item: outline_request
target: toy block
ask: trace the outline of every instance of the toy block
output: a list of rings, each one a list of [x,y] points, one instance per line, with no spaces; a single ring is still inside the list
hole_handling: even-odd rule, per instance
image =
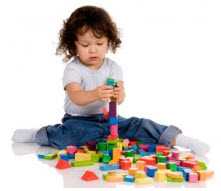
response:
[[[130,149],[125,151],[124,150],[123,155],[126,157],[134,157],[135,153],[132,149]]]
[[[137,170],[134,176],[135,176],[135,179],[139,178],[143,178],[146,177],[146,173],[142,170]]]
[[[164,145],[157,145],[156,148],[156,152],[159,153],[163,153],[161,154],[165,153],[168,154],[169,152],[169,148]]]
[[[104,164],[102,165],[98,168],[102,171],[108,171],[115,170],[119,169],[119,164],[110,164],[112,165],[108,164]]]
[[[165,171],[161,170],[157,170],[155,173],[154,180],[157,182],[165,182],[166,180],[166,175]]]
[[[136,168],[137,166],[138,170],[144,170],[146,164],[145,161],[139,160],[136,162]]]
[[[155,152],[156,150],[156,145],[154,144],[148,144],[148,152]]]
[[[171,170],[172,171],[177,171],[177,166],[175,162],[173,162],[169,161],[167,164],[167,168]]]
[[[109,125],[117,125],[118,124],[118,120],[117,117],[109,117]]]
[[[135,167],[131,167],[128,171],[128,174],[132,176],[136,176],[135,175],[138,170],[139,169]]]
[[[195,167],[197,164],[197,162],[195,161],[181,161],[181,164],[180,164],[182,167],[191,168],[191,169]]]
[[[99,162],[101,157],[102,156],[98,153],[91,153],[91,160],[94,162]]]
[[[58,161],[55,167],[58,169],[66,169],[71,167],[71,166],[68,161],[64,160],[60,160],[62,159],[58,160]]]
[[[147,166],[146,169],[146,175],[149,177],[154,177],[155,175],[155,171],[156,173],[157,169],[155,166]]]
[[[111,155],[110,157],[109,153],[104,153],[101,158],[101,161],[104,163],[109,163],[111,160]]]
[[[163,170],[167,169],[166,163],[157,163],[157,167],[159,170]]]
[[[145,161],[146,165],[156,165],[156,158],[155,158],[151,156],[143,156],[145,157],[141,157],[141,158],[137,160],[140,160]]]
[[[59,157],[60,159],[65,160],[69,160],[74,158],[74,155],[66,154],[60,154]]]
[[[91,159],[91,154],[89,153],[75,153],[75,161],[90,161]]]
[[[148,151],[148,149],[149,145],[147,144],[139,144],[139,148],[143,150],[144,151]]]
[[[108,182],[121,182],[125,179],[124,178],[123,176],[119,174],[114,174],[116,175],[107,175],[105,176],[105,180]]]
[[[56,158],[57,156],[57,152],[53,153],[41,154],[39,154],[37,155],[39,159],[52,160]]]
[[[138,154],[134,154],[133,159],[133,163],[137,163],[135,162],[137,161],[142,157]]]
[[[69,147],[68,145],[66,149],[68,154],[73,155],[77,152],[77,147],[72,145],[69,145]]]
[[[115,79],[111,78],[107,78],[106,83],[106,85],[113,86],[111,87],[116,87],[117,85],[117,81]]]
[[[118,163],[120,159],[122,150],[118,148],[114,148],[112,154],[112,159],[111,163],[113,164],[114,163]]]
[[[106,151],[107,149],[107,143],[105,142],[99,142],[97,145],[97,150],[100,151]]]
[[[71,162],[71,166],[75,167],[79,167],[88,166],[94,165],[94,162],[91,160],[86,160],[82,161],[73,161]]]
[[[172,158],[176,160],[179,160],[179,151],[178,150],[174,150],[173,152],[172,150]]]
[[[125,170],[127,170],[131,168],[132,164],[131,160],[129,159],[120,159],[119,166],[120,164],[120,169]]]
[[[137,144],[137,141],[135,140],[129,140],[129,146],[132,146]]]
[[[195,183],[198,182],[198,174],[194,172],[190,172],[189,175],[189,179],[187,180],[191,183]]]
[[[163,155],[161,156],[157,156],[157,163],[165,163],[167,161],[167,157]]]
[[[117,143],[114,143],[108,142],[107,148],[110,152],[111,151],[115,148],[117,147]]]
[[[197,171],[199,178],[200,181],[205,181],[212,176],[213,176],[214,172],[213,171],[209,171],[205,170],[207,171],[200,170],[198,171]]]
[[[117,105],[116,100],[111,99],[111,101],[109,103],[109,118],[112,117],[116,117],[117,115]]]
[[[153,183],[153,179],[148,177],[145,177],[141,178],[136,178],[135,181],[136,184],[152,184]]]
[[[99,179],[98,178],[96,174],[92,171],[87,170],[81,177],[82,180],[87,181],[91,181]]]
[[[198,160],[197,162],[198,170],[207,170],[207,166],[205,162]]]
[[[124,182],[134,182],[135,181],[135,177],[130,175],[126,175],[125,177],[124,175]]]
[[[184,180],[183,176],[182,176],[181,172],[177,172],[167,171],[166,174],[168,183],[169,182],[183,182]]]
[[[113,136],[118,137],[118,125],[111,125],[110,128],[110,134]]]

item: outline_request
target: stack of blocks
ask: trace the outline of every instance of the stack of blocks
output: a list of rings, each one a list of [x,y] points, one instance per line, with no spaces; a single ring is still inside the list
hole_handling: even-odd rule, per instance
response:
[[[104,172],[103,177],[104,180],[110,182],[134,182],[137,184],[152,184],[154,181],[159,183],[172,182],[180,183],[185,182],[196,183],[200,181],[205,181],[213,175],[213,171],[207,170],[207,166],[204,162],[199,160],[190,152],[182,152],[176,149],[171,149],[164,145],[146,144],[135,140],[121,139],[118,138],[117,106],[115,98],[111,98],[109,105],[109,113],[105,109],[104,118],[110,121],[110,134],[106,139],[96,143],[93,147],[89,144],[85,146],[77,147],[73,145],[68,146],[66,149],[57,151],[53,153],[38,154],[38,159],[52,160],[57,159],[57,163],[55,167],[59,169],[64,169],[74,167],[89,166],[97,163],[101,163],[99,169]],[[85,181],[97,179],[96,175],[91,172],[86,171],[82,178]],[[109,78],[106,84],[116,87],[117,82]]]
[[[113,140],[118,138],[118,127],[117,110],[117,101],[115,97],[113,96],[112,96],[110,101],[109,104],[109,111],[108,115],[110,128],[110,135],[108,136],[108,140]],[[106,81],[106,85],[111,86],[114,88],[117,87],[117,81],[111,78],[108,78]]]

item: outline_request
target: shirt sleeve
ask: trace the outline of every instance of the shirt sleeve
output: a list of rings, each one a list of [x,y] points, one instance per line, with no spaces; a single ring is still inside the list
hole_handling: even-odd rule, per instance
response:
[[[65,87],[69,84],[73,82],[81,84],[81,77],[80,72],[77,67],[76,65],[75,67],[75,63],[69,63],[65,68],[63,76],[63,87],[65,90]]]

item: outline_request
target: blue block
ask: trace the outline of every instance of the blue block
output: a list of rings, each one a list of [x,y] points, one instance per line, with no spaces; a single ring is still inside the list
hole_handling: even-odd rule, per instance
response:
[[[112,125],[117,125],[118,124],[118,120],[117,117],[110,117],[109,120],[109,124]]]
[[[146,175],[150,177],[154,177],[155,175],[156,170],[157,172],[157,168],[153,166],[148,166],[146,171]]]
[[[149,144],[148,151],[149,152],[155,152],[156,150],[156,144]]]
[[[124,182],[134,182],[135,181],[135,177],[130,175],[126,175],[125,177],[124,175]]]
[[[102,172],[103,171],[115,170],[119,169],[119,164],[110,164],[112,165],[106,164],[101,165],[99,168]]]

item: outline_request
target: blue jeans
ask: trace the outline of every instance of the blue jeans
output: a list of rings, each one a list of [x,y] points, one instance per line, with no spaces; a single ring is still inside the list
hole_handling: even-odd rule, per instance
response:
[[[104,119],[102,114],[98,114],[89,116],[72,116],[68,114],[65,114],[62,120],[62,124],[50,125],[42,128],[37,132],[36,137],[36,141],[39,145],[46,146],[51,146],[59,149],[63,149],[69,145],[74,145],[79,146],[84,145],[89,142],[94,141],[98,142],[102,140],[108,136],[110,132],[108,120]],[[161,125],[151,120],[142,118],[132,117],[126,119],[118,115],[118,129],[119,137],[125,139],[133,139],[141,141],[145,143],[160,144],[171,146],[173,140],[178,134],[182,133],[180,129],[174,126],[169,126]]]

